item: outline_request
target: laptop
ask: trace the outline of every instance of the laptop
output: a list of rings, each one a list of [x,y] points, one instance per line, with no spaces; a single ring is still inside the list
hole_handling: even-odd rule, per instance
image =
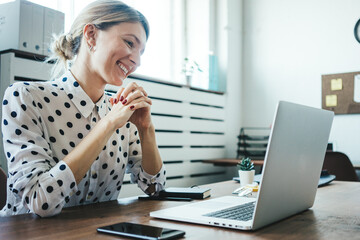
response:
[[[332,123],[334,113],[329,111],[310,107],[284,101],[280,101],[277,106],[268,144],[263,168],[263,172],[260,187],[257,198],[238,197],[229,192],[229,196],[225,196],[156,211],[150,213],[150,217],[179,221],[245,230],[255,230],[290,216],[306,210],[312,206],[314,202]],[[234,213],[242,214],[242,216],[233,216]]]

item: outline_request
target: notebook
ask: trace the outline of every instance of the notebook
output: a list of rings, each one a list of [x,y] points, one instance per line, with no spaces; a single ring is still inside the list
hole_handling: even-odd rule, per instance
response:
[[[162,191],[160,191],[159,196],[162,197],[176,197],[183,198],[200,199],[204,199],[211,196],[210,190],[212,189],[208,188],[203,188],[195,187],[191,188],[179,187],[168,187],[170,188],[166,188]]]
[[[325,154],[329,136],[334,114],[333,112],[288,102],[280,101],[277,106],[265,158],[261,183],[257,198],[251,198],[231,196],[231,192],[226,196],[183,205],[176,207],[150,212],[150,217],[179,221],[245,230],[254,230],[308,209],[313,205]],[[231,216],[237,212],[246,214],[240,217]],[[219,214],[227,211],[226,215],[219,216]]]

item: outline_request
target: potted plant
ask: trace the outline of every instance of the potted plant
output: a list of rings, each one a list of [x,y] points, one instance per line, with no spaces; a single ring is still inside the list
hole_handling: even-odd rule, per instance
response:
[[[253,163],[250,158],[246,157],[248,158],[243,158],[238,164],[237,163],[240,180],[240,184],[243,186],[248,185],[253,183],[255,172]]]
[[[184,62],[182,71],[186,78],[186,83],[189,87],[191,84],[192,78],[195,71],[202,72],[203,72],[199,65],[196,61],[189,59],[191,58],[186,57],[185,59],[184,57]]]

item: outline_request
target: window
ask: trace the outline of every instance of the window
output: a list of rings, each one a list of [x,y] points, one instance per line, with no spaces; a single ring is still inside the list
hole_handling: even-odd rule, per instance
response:
[[[200,67],[194,66],[195,70],[193,72],[192,82],[191,85],[197,87],[208,89],[209,85],[209,57],[210,45],[209,47],[210,39],[210,7],[209,0],[187,0],[186,3],[185,15],[186,27],[186,39],[183,40],[186,41],[186,45],[185,49],[186,55],[190,60],[195,62]]]
[[[146,46],[146,50],[142,57],[142,62],[136,73],[156,79],[178,83],[185,84],[186,80],[184,69],[185,58],[187,58],[194,68],[192,75],[191,86],[208,89],[209,85],[209,70],[210,44],[211,40],[210,35],[210,12],[211,4],[214,4],[215,0],[122,0],[127,4],[134,7],[145,15],[149,22],[150,26],[150,36]],[[54,1],[38,0],[29,0],[32,2],[51,8],[56,9],[65,13],[65,33],[69,30],[74,19],[85,6],[95,0],[58,0]],[[0,0],[0,3],[5,2]]]
[[[185,58],[187,58],[189,64],[193,67],[191,85],[193,86],[207,89],[209,86],[209,56],[210,28],[209,24],[210,20],[210,0],[125,0],[124,2],[137,9],[145,15],[149,22],[150,26],[150,37],[148,41],[145,53],[142,59],[142,65],[136,73],[173,82],[185,84],[186,78],[184,73],[185,67]]]
[[[180,82],[182,80],[176,78],[182,75],[181,74],[175,75],[176,72],[181,73],[180,63],[176,63],[178,58],[182,59],[183,47],[181,43],[183,24],[181,18],[181,1],[163,0],[125,0],[124,2],[138,10],[148,19],[150,27],[150,36],[146,45],[146,50],[141,59],[142,64],[137,71],[137,73],[158,79],[176,82]]]

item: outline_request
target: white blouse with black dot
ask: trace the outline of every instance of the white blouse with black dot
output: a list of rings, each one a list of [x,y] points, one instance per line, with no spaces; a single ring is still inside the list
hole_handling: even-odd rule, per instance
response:
[[[8,161],[9,172],[7,194],[7,204],[0,212],[0,216],[5,216],[32,212],[40,216],[51,216],[59,213],[63,207],[106,201],[116,199],[120,191],[125,173],[130,173],[132,182],[137,184],[144,192],[153,182],[157,192],[164,188],[166,171],[164,165],[157,175],[151,175],[143,171],[141,167],[142,151],[136,126],[129,122],[124,126],[116,130],[79,184],[77,185],[72,171],[62,159],[77,146],[96,124],[100,120],[111,110],[110,96],[105,93],[97,103],[93,103],[69,71],[60,78],[53,81],[43,82],[20,82],[12,85],[5,91],[2,109],[2,127],[4,151]]]

